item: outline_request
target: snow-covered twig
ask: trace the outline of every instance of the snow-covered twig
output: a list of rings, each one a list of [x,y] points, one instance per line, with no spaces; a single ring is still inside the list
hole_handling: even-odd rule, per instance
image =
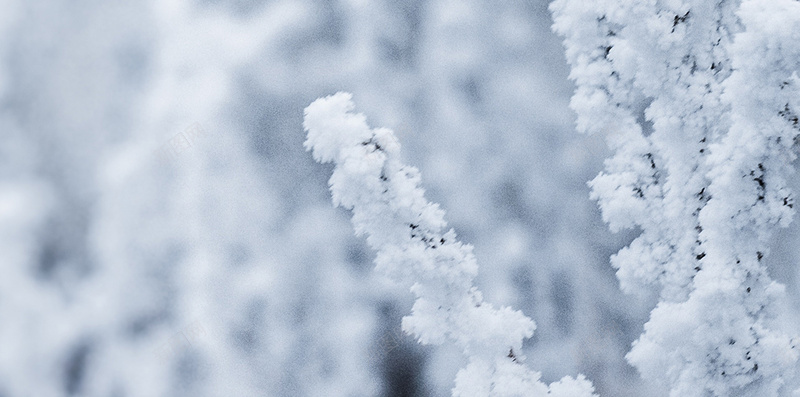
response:
[[[478,269],[471,246],[457,242],[454,230],[448,230],[439,206],[428,202],[420,185],[420,173],[416,168],[402,164],[399,159],[400,146],[391,130],[383,128],[370,129],[363,115],[351,113],[354,108],[350,94],[339,93],[313,102],[305,111],[304,127],[309,132],[305,146],[319,162],[332,162],[336,164],[330,183],[334,204],[352,210],[354,227],[358,235],[366,235],[368,244],[377,251],[376,268],[399,283],[409,286],[416,298],[411,315],[403,318],[403,330],[414,335],[424,344],[453,343],[463,351],[470,363],[457,374],[453,396],[590,396],[593,392],[593,386],[581,376],[576,379],[567,377],[548,386],[539,381],[540,374],[525,367],[519,354],[523,339],[531,336],[535,328],[534,322],[522,313],[505,307],[499,309],[484,301],[480,292],[472,285]]]

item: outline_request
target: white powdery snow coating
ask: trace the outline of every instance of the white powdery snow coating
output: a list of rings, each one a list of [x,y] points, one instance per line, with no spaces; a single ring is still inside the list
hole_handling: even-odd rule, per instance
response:
[[[775,227],[789,224],[794,203],[785,181],[795,157],[792,147],[798,135],[800,44],[800,3],[788,0],[708,1],[599,1],[556,0],[552,5],[556,31],[565,37],[566,54],[577,89],[572,101],[580,132],[595,133],[616,118],[622,127],[615,141],[608,142],[616,154],[606,162],[606,170],[589,184],[612,230],[639,226],[642,235],[612,258],[624,291],[656,287],[662,298],[627,358],[646,378],[663,382],[673,396],[786,395],[794,386],[798,355],[795,342],[774,324],[776,301],[783,297],[783,287],[771,280],[762,262]]]
[[[317,161],[336,163],[330,183],[334,203],[353,211],[353,224],[357,234],[365,234],[369,245],[377,251],[376,268],[401,284],[409,286],[416,298],[411,315],[403,318],[403,329],[426,344],[452,343],[459,347],[469,359],[469,364],[457,373],[453,396],[593,396],[593,386],[581,376],[576,379],[567,377],[549,386],[539,381],[540,374],[529,370],[522,363],[523,358],[515,353],[520,351],[523,339],[532,335],[535,328],[533,321],[520,312],[506,307],[498,309],[483,301],[482,294],[472,285],[478,269],[471,246],[458,243],[454,230],[448,230],[443,218],[444,212],[424,198],[424,191],[420,186],[420,172],[415,168],[402,164],[399,159],[400,146],[390,129],[369,129],[363,115],[351,113],[354,108],[350,94],[341,92],[315,101],[306,108],[304,126],[309,133],[305,146]]]

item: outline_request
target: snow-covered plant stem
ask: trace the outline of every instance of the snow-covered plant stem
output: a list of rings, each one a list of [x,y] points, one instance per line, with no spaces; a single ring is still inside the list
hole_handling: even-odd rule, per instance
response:
[[[578,115],[578,129],[588,134],[613,129],[609,144],[616,154],[606,162],[606,170],[589,184],[612,230],[639,226],[643,234],[612,258],[624,291],[657,287],[661,300],[627,358],[646,378],[665,382],[672,396],[786,396],[797,368],[798,353],[794,340],[781,331],[775,321],[776,302],[783,296],[783,287],[771,280],[763,263],[773,230],[790,222],[794,202],[785,182],[795,156],[800,106],[800,2],[789,0],[596,1],[556,0],[552,5],[556,31],[565,37],[566,54],[577,88],[571,104]]]
[[[339,93],[314,101],[305,111],[304,127],[309,132],[305,146],[319,162],[332,162],[336,165],[329,183],[334,204],[352,210],[352,221],[357,234],[366,235],[368,244],[377,251],[376,269],[399,283],[409,286],[416,298],[411,315],[403,319],[402,328],[424,344],[453,343],[463,351],[470,363],[457,374],[453,396],[590,396],[594,391],[592,385],[581,376],[576,379],[567,377],[548,386],[539,381],[540,374],[527,369],[520,354],[523,339],[531,336],[535,328],[534,322],[519,311],[504,307],[499,309],[484,301],[481,294],[473,285],[478,268],[470,246],[457,242],[454,230],[447,230],[443,211],[425,199],[420,183],[420,173],[416,168],[402,164],[399,159],[400,146],[391,130],[383,128],[370,129],[363,115],[351,113],[354,107],[349,93]]]

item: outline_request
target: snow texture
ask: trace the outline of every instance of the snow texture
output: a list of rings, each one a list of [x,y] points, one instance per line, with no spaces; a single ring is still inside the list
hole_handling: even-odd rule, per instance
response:
[[[411,314],[403,319],[403,329],[424,344],[454,343],[468,358],[469,364],[457,373],[453,396],[593,396],[592,385],[581,376],[576,379],[565,378],[548,386],[539,381],[540,374],[529,370],[521,364],[524,358],[519,354],[523,339],[532,336],[536,324],[522,313],[507,307],[497,308],[486,302],[473,284],[478,268],[470,246],[457,242],[454,230],[448,230],[442,209],[424,199],[424,191],[420,186],[420,173],[416,168],[402,164],[399,158],[400,145],[391,130],[383,128],[369,129],[364,115],[352,113],[354,106],[349,93],[340,93],[316,100],[305,109],[304,127],[309,132],[305,146],[319,162],[333,162],[336,166],[329,181],[334,204],[352,210],[355,234],[366,235],[368,244],[377,251],[376,264],[378,270],[398,282],[409,287],[416,298]]]
[[[613,129],[608,144],[615,154],[605,162],[605,170],[589,184],[611,230],[639,227],[641,235],[611,258],[623,290],[631,292],[657,288],[661,299],[627,358],[647,379],[662,383],[673,396],[785,395],[793,388],[798,353],[795,340],[777,325],[777,305],[783,296],[783,286],[771,280],[763,263],[774,228],[788,225],[792,217],[794,200],[785,180],[792,171],[798,127],[800,48],[800,3],[791,0],[600,2],[557,0],[550,6],[554,14],[554,30],[564,36],[567,57],[577,89],[570,105],[578,113],[577,130],[591,134]]]

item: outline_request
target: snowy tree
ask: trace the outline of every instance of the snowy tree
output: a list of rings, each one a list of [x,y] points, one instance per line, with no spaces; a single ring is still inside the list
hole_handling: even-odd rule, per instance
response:
[[[100,181],[104,187],[99,216],[92,227],[96,253],[106,268],[91,281],[100,285],[143,289],[143,285],[126,286],[127,279],[146,280],[153,273],[162,281],[146,296],[163,299],[145,307],[136,307],[132,317],[145,317],[147,340],[136,345],[123,340],[111,343],[114,348],[97,352],[93,372],[103,374],[85,388],[99,396],[118,383],[133,391],[139,378],[152,378],[152,391],[140,391],[141,395],[359,395],[375,393],[376,383],[364,358],[367,347],[357,341],[368,338],[374,324],[366,302],[353,293],[355,276],[344,259],[346,246],[340,238],[313,238],[314,224],[334,228],[338,221],[308,205],[302,213],[290,213],[291,201],[280,203],[278,182],[262,176],[270,172],[249,146],[248,138],[223,106],[235,93],[237,71],[261,53],[268,55],[279,51],[277,38],[304,27],[299,21],[308,10],[303,4],[275,4],[254,10],[244,22],[226,10],[202,7],[187,1],[155,1],[151,5],[158,30],[159,56],[154,59],[156,75],[143,100],[139,132],[114,149]],[[145,364],[136,372],[128,366],[105,365],[119,349]],[[184,336],[195,325],[203,328],[205,336],[196,341]],[[129,230],[148,230],[131,237]]]
[[[584,56],[579,97],[596,101],[578,113],[598,135],[610,133],[620,154],[593,186],[611,226],[635,226],[619,234],[610,234],[596,205],[587,198],[585,181],[597,173],[608,150],[574,133],[568,102],[572,92],[560,37],[552,32],[548,1],[502,2],[475,0],[287,0],[260,2],[238,0],[66,1],[0,0],[0,341],[0,396],[306,396],[323,395],[437,396],[449,394],[460,368],[459,384],[488,381],[469,372],[484,364],[520,373],[535,390],[555,385],[564,374],[585,374],[599,395],[627,397],[666,394],[680,378],[703,374],[702,360],[713,347],[668,339],[695,333],[696,320],[670,335],[659,334],[675,312],[712,313],[745,323],[764,314],[757,335],[758,369],[738,378],[757,386],[770,372],[767,330],[790,333],[786,314],[799,315],[800,296],[795,271],[784,264],[796,261],[797,225],[771,239],[768,224],[750,228],[764,241],[724,234],[732,214],[741,225],[761,218],[785,224],[793,204],[787,188],[799,182],[788,177],[789,147],[749,145],[757,139],[773,142],[760,126],[792,124],[796,113],[794,77],[773,92],[762,62],[793,59],[776,48],[792,49],[792,13],[756,9],[740,15],[740,2],[640,4],[632,1],[610,6],[557,1],[556,16],[574,38],[571,62]],[[391,125],[404,144],[405,163],[416,165],[425,176],[426,198],[443,205],[463,247],[451,247],[456,258],[472,244],[482,271],[462,274],[495,307],[515,307],[536,320],[536,332],[520,344],[502,332],[491,353],[462,354],[465,345],[453,340],[423,346],[401,332],[401,314],[411,311],[416,297],[370,270],[373,257],[367,242],[353,235],[347,210],[331,208],[326,183],[333,166],[319,166],[303,148],[302,109],[314,99],[342,89],[352,92],[375,125]],[[760,314],[736,317],[706,302],[720,292],[693,284],[698,277],[719,278],[725,240],[737,240],[729,254],[757,259],[795,301],[780,309],[781,293],[757,267],[732,292],[751,288],[748,306]],[[660,293],[663,307],[629,357],[648,379],[665,379],[661,388],[644,382],[624,358],[656,301]],[[642,237],[613,258],[625,290],[651,293],[644,299],[630,299],[621,292],[608,259],[642,229]],[[723,345],[717,364],[749,343],[746,336],[708,342]],[[623,98],[620,110],[592,91]],[[739,192],[739,205],[711,190]],[[513,344],[513,356],[541,373],[526,370],[507,356]],[[763,32],[734,44],[733,34]],[[761,26],[758,15],[769,15],[774,24]],[[430,318],[417,306],[410,318]],[[642,137],[625,131],[639,123]],[[745,199],[758,203],[755,211],[746,210]],[[789,61],[770,70],[793,70]],[[461,296],[480,296],[465,286]],[[419,288],[428,303],[431,287]],[[701,99],[691,92],[712,90]],[[753,386],[730,393],[749,394]]]
[[[313,12],[305,3],[284,2],[254,9],[244,20],[221,7],[182,0],[128,3],[84,8],[57,1],[39,3],[3,2],[0,29],[11,38],[0,43],[3,58],[0,121],[0,214],[3,276],[0,287],[0,396],[80,396],[281,395],[375,395],[379,381],[366,358],[375,323],[370,278],[354,286],[360,275],[348,260],[347,234],[313,236],[314,230],[347,227],[346,218],[323,211],[312,199],[279,201],[287,184],[277,176],[282,168],[264,162],[225,105],[236,93],[238,72],[259,56],[283,58],[282,41],[310,27],[298,22]],[[312,163],[305,155],[294,161]]]
[[[771,279],[763,263],[775,227],[789,224],[794,202],[785,178],[791,173],[798,128],[800,45],[800,3],[787,0],[772,1],[596,2],[557,0],[552,5],[556,31],[564,36],[567,56],[577,88],[571,106],[578,113],[577,129],[588,134],[612,130],[608,143],[615,153],[606,163],[606,170],[589,183],[612,230],[639,227],[642,234],[611,259],[623,289],[630,292],[656,287],[661,299],[627,358],[648,379],[661,382],[673,396],[786,395],[793,387],[798,353],[793,335],[781,327],[777,310],[784,288]]]
[[[506,307],[497,309],[483,300],[481,293],[472,285],[478,269],[471,247],[458,242],[452,229],[447,231],[442,209],[424,199],[418,170],[399,161],[399,144],[390,129],[369,129],[363,115],[351,113],[354,108],[350,94],[338,93],[314,102],[306,109],[304,126],[308,132],[306,146],[319,162],[332,162],[336,165],[330,183],[334,204],[353,210],[353,223],[357,234],[366,234],[368,243],[377,251],[377,269],[410,288],[416,297],[412,314],[403,319],[403,329],[417,337],[424,344],[454,343],[469,359],[469,365],[457,373],[453,396],[593,396],[592,385],[581,377],[575,379],[567,377],[549,386],[539,382],[539,374],[521,365],[523,357],[519,355],[523,339],[532,336],[535,324],[520,312]]]

